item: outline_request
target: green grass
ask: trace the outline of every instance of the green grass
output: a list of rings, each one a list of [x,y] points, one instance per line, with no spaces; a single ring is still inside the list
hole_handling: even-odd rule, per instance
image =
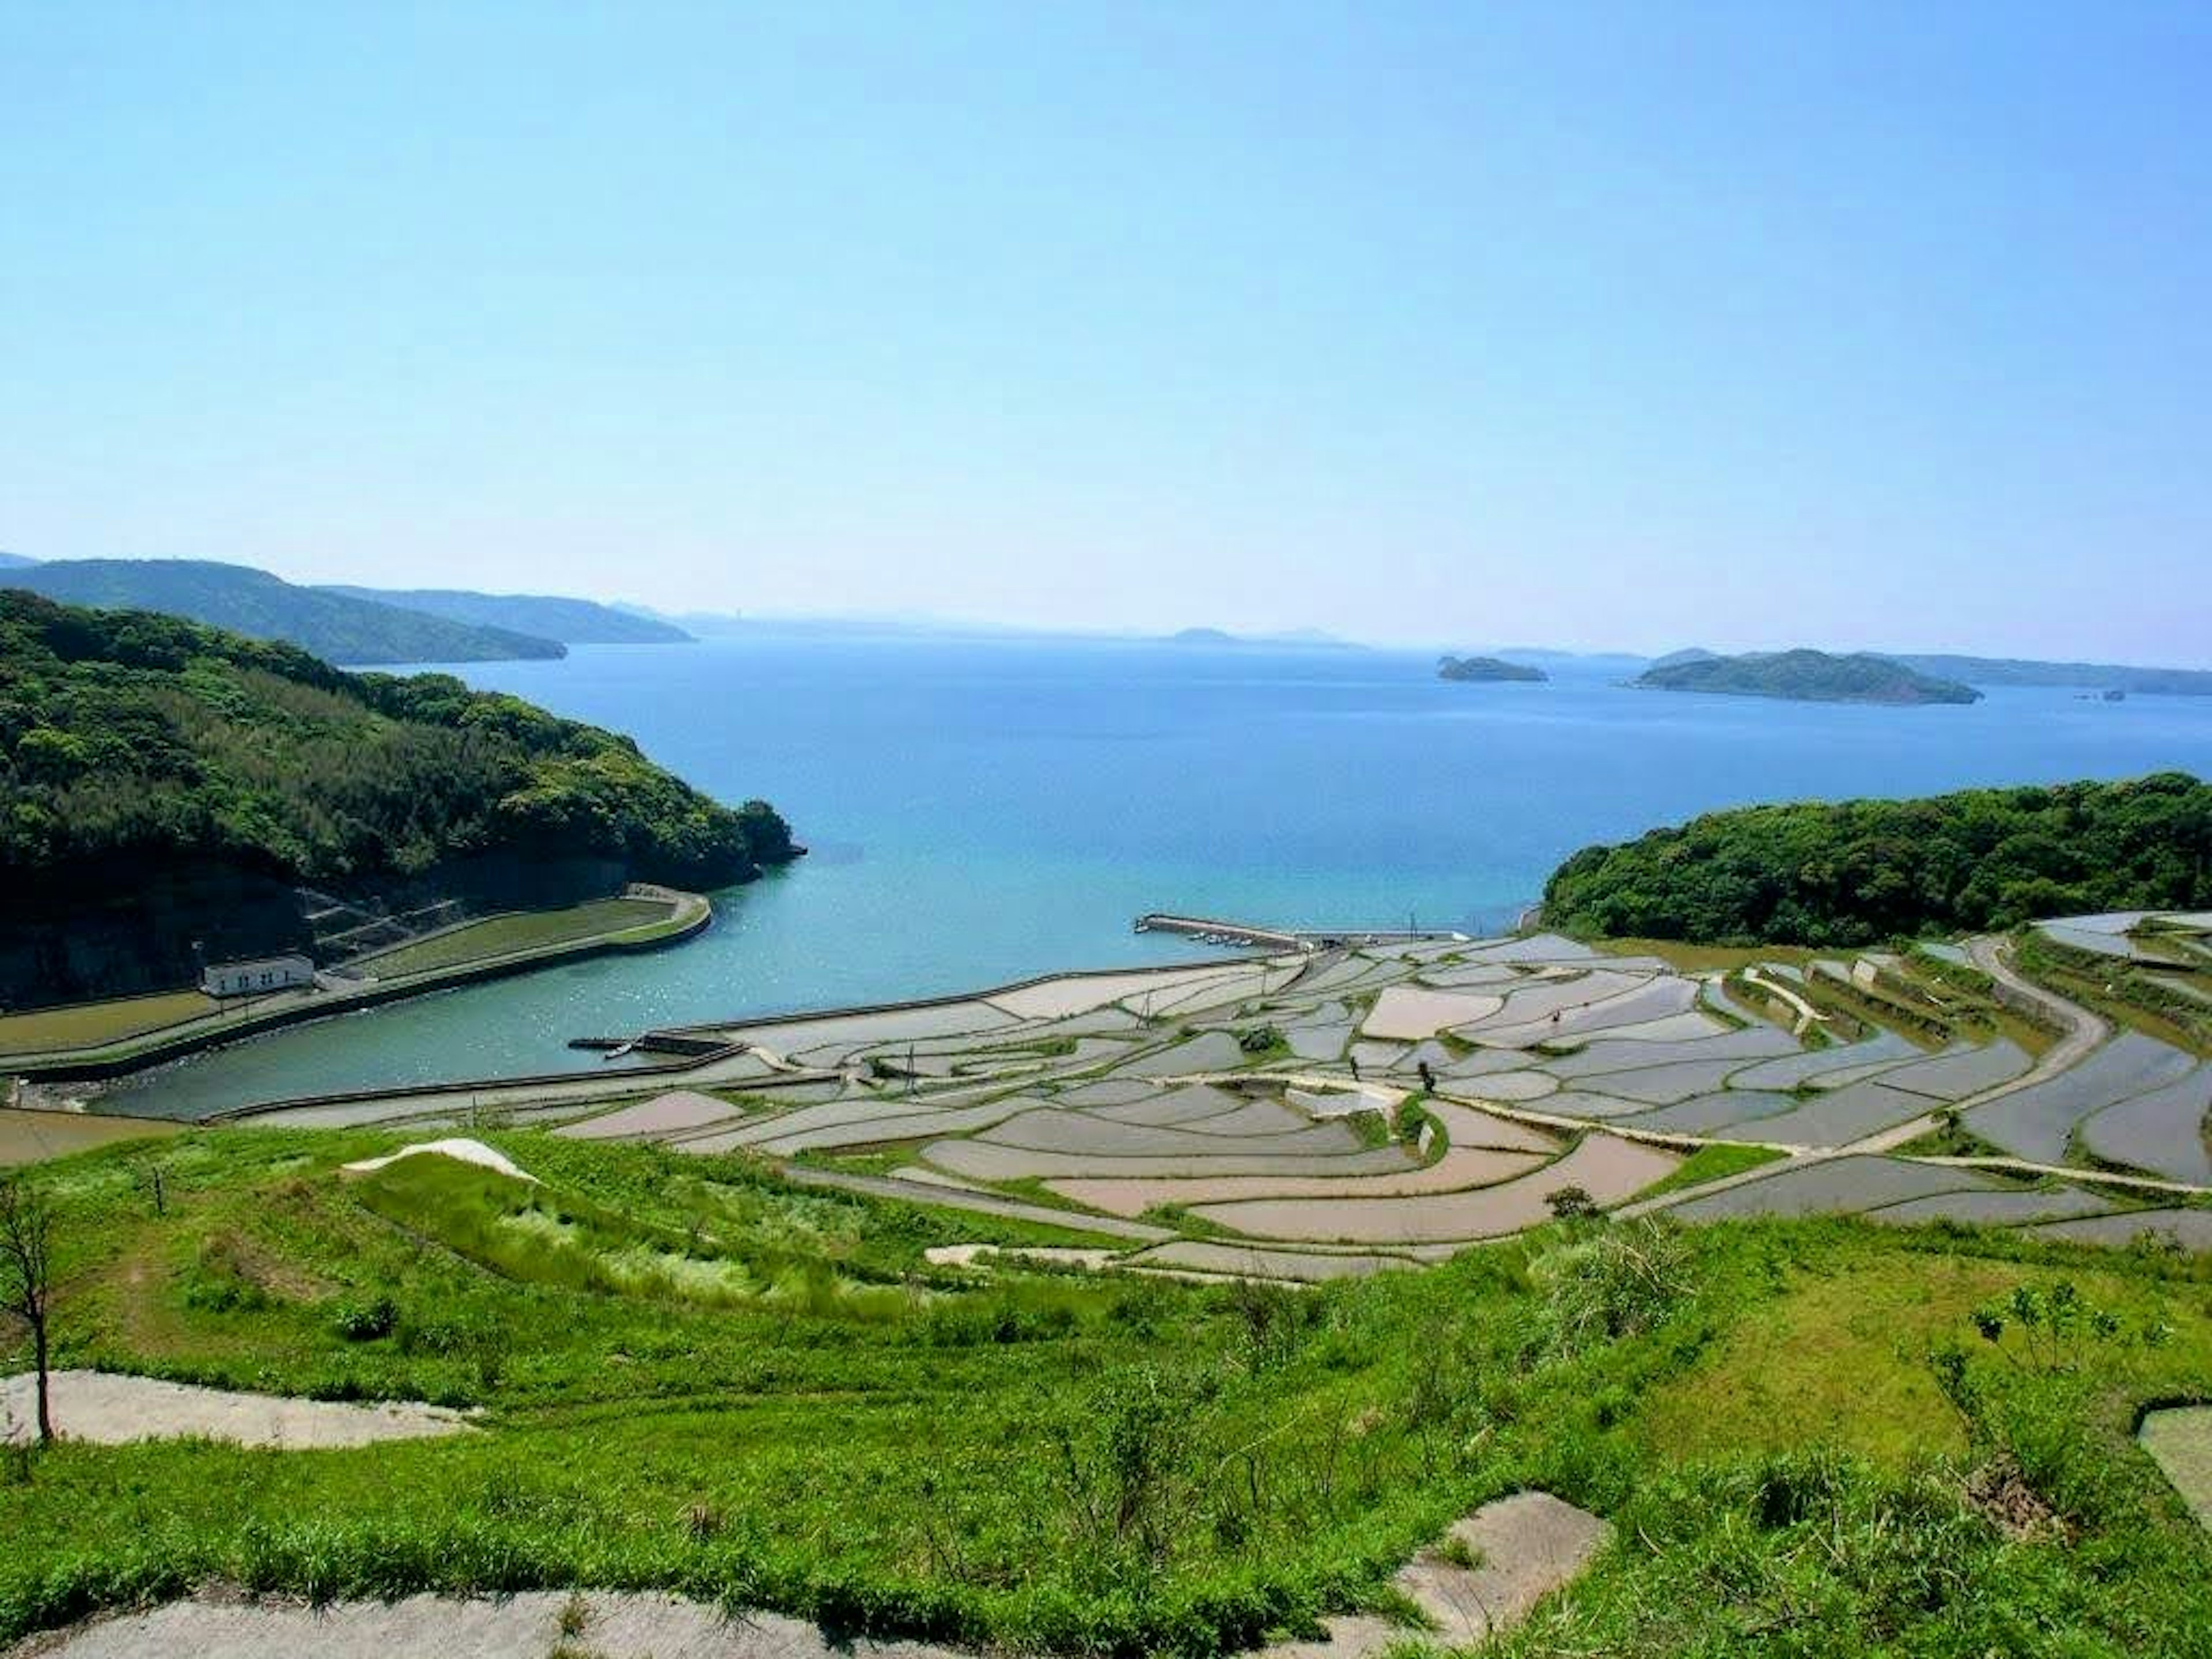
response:
[[[568,944],[645,927],[670,919],[670,906],[656,899],[606,898],[560,909],[503,914],[361,959],[357,965],[381,978],[396,978]]]
[[[216,1012],[220,1005],[195,989],[78,1004],[0,1016],[0,1054],[29,1054],[95,1046],[153,1031]]]
[[[1641,1199],[1701,1185],[1738,1175],[1787,1156],[1773,1148],[1715,1141],[1700,1146],[1670,1173],[1635,1195]]]
[[[306,1596],[653,1585],[824,1620],[840,1629],[1100,1656],[1213,1655],[1386,1596],[1388,1573],[1449,1522],[1492,1496],[1535,1485],[1613,1517],[1620,1545],[1512,1650],[1631,1655],[2179,1653],[2212,1624],[2212,1549],[2131,1437],[2138,1406],[2203,1387],[2212,1360],[2212,1264],[1843,1223],[1741,1224],[1645,1234],[1602,1221],[1555,1226],[1434,1268],[1267,1297],[1164,1280],[1032,1273],[1003,1261],[986,1277],[930,1268],[931,1244],[1024,1240],[997,1221],[786,1185],[752,1164],[514,1132],[490,1135],[541,1187],[410,1159],[365,1179],[337,1166],[397,1144],[389,1133],[222,1129],[168,1141],[167,1214],[155,1218],[125,1150],[91,1152],[39,1171],[63,1214],[58,1359],[213,1383],[336,1398],[419,1398],[484,1409],[475,1433],[356,1450],[249,1453],[205,1442],[61,1447],[0,1471],[0,1639],[214,1578]],[[2063,1275],[2167,1342],[2100,1352],[2079,1373],[2037,1378],[1974,1335],[1967,1316],[1986,1297]],[[1964,1501],[1964,1473],[2002,1450],[2071,1528],[2068,1535],[2011,1542]],[[1929,1356],[1963,1341],[1959,1382],[1945,1382]],[[1656,1239],[1662,1274],[1620,1275]]]
[[[1936,1127],[1896,1148],[1900,1156],[1939,1157],[2009,1157],[2004,1150],[1966,1128],[1958,1112],[1937,1109]]]

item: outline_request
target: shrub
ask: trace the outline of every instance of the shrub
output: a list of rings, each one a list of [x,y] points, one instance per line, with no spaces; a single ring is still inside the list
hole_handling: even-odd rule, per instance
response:
[[[1640,1334],[1664,1322],[1692,1289],[1688,1248],[1674,1226],[1647,1218],[1556,1247],[1532,1263],[1532,1274],[1546,1296],[1541,1316],[1547,1346],[1557,1352],[1573,1353],[1598,1343]]]
[[[333,1326],[338,1334],[349,1341],[366,1341],[380,1340],[391,1334],[398,1323],[398,1310],[391,1297],[381,1296],[368,1303],[349,1300],[340,1303],[333,1314]]]
[[[1599,1214],[1599,1206],[1590,1194],[1583,1187],[1570,1184],[1546,1193],[1545,1200],[1554,1217],[1562,1219],[1590,1218]]]

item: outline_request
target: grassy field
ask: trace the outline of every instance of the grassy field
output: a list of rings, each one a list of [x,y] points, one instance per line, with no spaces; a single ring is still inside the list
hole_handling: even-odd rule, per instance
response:
[[[337,1166],[398,1143],[388,1133],[227,1129],[167,1141],[167,1214],[154,1215],[137,1152],[95,1150],[35,1172],[63,1214],[58,1359],[238,1388],[483,1407],[478,1432],[352,1451],[247,1453],[204,1442],[59,1449],[0,1464],[0,1639],[211,1577],[315,1596],[552,1585],[663,1586],[816,1617],[836,1626],[1097,1655],[1210,1654],[1301,1628],[1326,1609],[1383,1604],[1387,1572],[1449,1520],[1495,1494],[1539,1485],[1616,1519],[1620,1547],[1505,1648],[1520,1654],[2203,1654],[2212,1625],[2212,1548],[2130,1435],[2144,1401],[2212,1396],[2212,1263],[1833,1222],[1666,1227],[1565,1222],[1433,1269],[1301,1291],[927,1266],[933,1243],[1062,1242],[1062,1231],[787,1186],[746,1163],[508,1132],[489,1137],[543,1185],[420,1158],[360,1178]],[[2014,1316],[1989,1341],[1975,1319],[2017,1291],[2042,1309],[2075,1285],[2082,1316],[2046,1357]],[[2052,1517],[2016,1536],[1985,1493],[2008,1470]]]
[[[555,910],[511,913],[490,917],[417,942],[362,958],[357,965],[380,978],[395,978],[582,940],[665,921],[672,915],[667,903],[650,899],[607,898]]]
[[[219,1004],[195,989],[86,1003],[0,1016],[0,1054],[25,1054],[88,1047],[124,1039],[216,1012]]]

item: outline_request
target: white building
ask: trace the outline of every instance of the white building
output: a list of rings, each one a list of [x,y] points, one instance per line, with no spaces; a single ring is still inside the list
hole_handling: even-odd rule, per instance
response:
[[[260,994],[291,987],[310,985],[314,982],[314,963],[305,956],[288,955],[274,957],[206,964],[203,971],[201,988],[205,994],[219,998]]]

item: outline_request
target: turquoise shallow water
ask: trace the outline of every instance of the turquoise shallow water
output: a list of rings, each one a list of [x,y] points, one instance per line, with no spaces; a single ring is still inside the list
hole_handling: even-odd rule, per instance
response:
[[[577,1066],[566,1039],[680,1021],[953,991],[1065,967],[1162,960],[1192,949],[1129,931],[1139,912],[1172,909],[1306,925],[1507,926],[1566,853],[1721,805],[1784,798],[1918,793],[1970,785],[2128,775],[2171,767],[2212,775],[2212,699],[2134,698],[2111,705],[2057,690],[1999,690],[1972,708],[1869,708],[1629,691],[1589,667],[1559,666],[1550,684],[1445,684],[1413,653],[1115,644],[761,637],[680,647],[581,647],[564,661],[471,665],[466,678],[635,735],[650,754],[713,793],[774,799],[814,854],[723,899],[718,925],[694,944],[648,957],[602,960],[287,1031],[150,1074],[118,1091],[117,1107],[179,1115],[307,1091]]]

